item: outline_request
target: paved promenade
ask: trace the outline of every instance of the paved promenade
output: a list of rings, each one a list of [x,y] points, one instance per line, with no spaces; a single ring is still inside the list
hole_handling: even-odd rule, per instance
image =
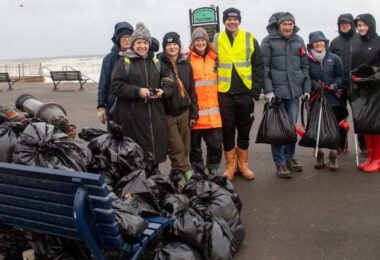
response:
[[[321,170],[314,170],[313,165],[312,149],[304,148],[297,146],[296,158],[304,167],[303,173],[294,174],[292,179],[286,180],[278,178],[274,173],[274,167],[269,145],[255,144],[256,133],[260,122],[263,106],[263,101],[259,101],[255,107],[256,118],[251,134],[250,159],[250,165],[257,174],[257,180],[249,182],[238,177],[234,182],[243,203],[242,219],[245,225],[247,234],[244,242],[234,259],[260,260],[315,259],[380,259],[380,174],[365,174],[356,169],[355,155],[352,130],[350,134],[349,152],[339,158],[340,170],[336,172],[331,172],[327,169]],[[58,88],[72,91],[52,92],[53,84],[43,84],[37,83],[19,84],[15,83],[13,91],[0,91],[0,104],[14,106],[15,98],[24,93],[30,93],[43,102],[55,102],[60,104],[66,109],[69,121],[77,126],[78,130],[86,126],[102,128],[96,116],[97,84],[85,84],[85,91],[74,91],[79,88],[79,84],[71,83],[61,83]],[[159,168],[164,173],[169,172],[170,166],[168,161]],[[8,87],[1,83],[0,90],[4,90]],[[222,164],[221,171],[225,168]]]

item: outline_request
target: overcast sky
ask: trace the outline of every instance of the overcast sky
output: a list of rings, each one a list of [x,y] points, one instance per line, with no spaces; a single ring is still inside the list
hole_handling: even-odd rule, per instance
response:
[[[308,42],[308,33],[317,30],[322,30],[330,40],[337,35],[337,28],[336,21],[339,14],[350,12],[355,16],[361,13],[372,13],[380,24],[380,8],[377,0],[316,0],[312,1],[300,0],[287,1],[277,0],[216,0],[212,1],[204,0],[108,0],[0,0],[0,60],[9,59],[14,59],[101,54],[105,55],[112,46],[111,39],[115,23],[125,20],[134,25],[138,22],[144,22],[153,35],[161,41],[164,34],[169,31],[175,31],[180,34],[183,44],[187,46],[190,39],[188,10],[213,4],[219,6],[221,18],[223,10],[229,7],[235,7],[241,10],[242,18],[241,27],[253,33],[260,43],[267,33],[265,28],[269,17],[274,13],[280,11],[289,11],[295,16],[297,25],[302,30],[298,33]]]

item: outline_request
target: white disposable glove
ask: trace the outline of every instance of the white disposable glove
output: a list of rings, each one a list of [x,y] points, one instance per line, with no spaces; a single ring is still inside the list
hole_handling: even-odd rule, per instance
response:
[[[308,101],[310,98],[310,93],[305,93],[301,96],[301,100]]]
[[[275,97],[274,93],[273,92],[269,92],[265,94],[264,93],[264,98],[266,102],[270,103],[270,102],[274,101]]]

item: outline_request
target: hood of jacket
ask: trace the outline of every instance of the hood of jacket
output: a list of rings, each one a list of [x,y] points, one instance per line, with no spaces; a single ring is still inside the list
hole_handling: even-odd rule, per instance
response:
[[[325,41],[325,45],[326,51],[328,50],[329,42],[329,41],[321,31],[314,31],[316,32],[311,32],[309,35],[309,42],[307,46],[308,50],[310,51],[312,48],[312,44],[317,41],[321,41],[319,40]]]
[[[354,19],[352,15],[353,14],[347,13],[343,14],[341,14],[338,18],[337,22],[339,35],[343,37],[349,37],[353,35],[355,31],[355,28]],[[346,22],[351,24],[351,30],[345,33],[340,30],[340,23],[343,23],[341,22]]]
[[[356,17],[354,21],[356,27],[359,20],[364,22],[368,27],[368,32],[366,36],[362,36],[359,34],[360,37],[369,39],[377,35],[376,30],[376,23],[375,19],[371,14],[367,13],[365,14],[361,14]]]
[[[268,33],[273,37],[282,37],[279,32],[278,30],[279,26],[279,24],[278,22],[281,17],[286,16],[292,16],[293,18],[293,15],[287,12],[278,12],[276,13],[275,13],[269,18],[267,27],[266,28]],[[294,33],[292,34],[296,34],[300,29],[295,24],[294,29]]]
[[[127,22],[120,22],[115,25],[115,26],[113,35],[111,39],[114,44],[114,45],[111,50],[112,51],[117,52],[121,51],[120,50],[119,44],[118,39],[119,41],[118,36],[119,32],[123,30],[128,30],[133,32],[134,30],[132,26]]]

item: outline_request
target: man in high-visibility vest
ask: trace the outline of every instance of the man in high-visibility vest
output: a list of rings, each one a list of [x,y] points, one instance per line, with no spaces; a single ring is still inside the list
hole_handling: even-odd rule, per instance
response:
[[[228,8],[223,13],[223,22],[225,26],[225,31],[215,35],[214,42],[218,56],[218,95],[223,128],[223,140],[226,162],[226,168],[224,175],[230,180],[234,179],[236,172],[240,173],[245,179],[252,180],[256,178],[255,174],[248,166],[248,157],[249,135],[254,119],[254,99],[258,100],[262,88],[263,70],[263,66],[262,57],[259,45],[252,33],[247,32],[239,27],[241,20],[241,15],[239,10],[235,8]],[[237,129],[237,145],[235,142],[235,133]]]

